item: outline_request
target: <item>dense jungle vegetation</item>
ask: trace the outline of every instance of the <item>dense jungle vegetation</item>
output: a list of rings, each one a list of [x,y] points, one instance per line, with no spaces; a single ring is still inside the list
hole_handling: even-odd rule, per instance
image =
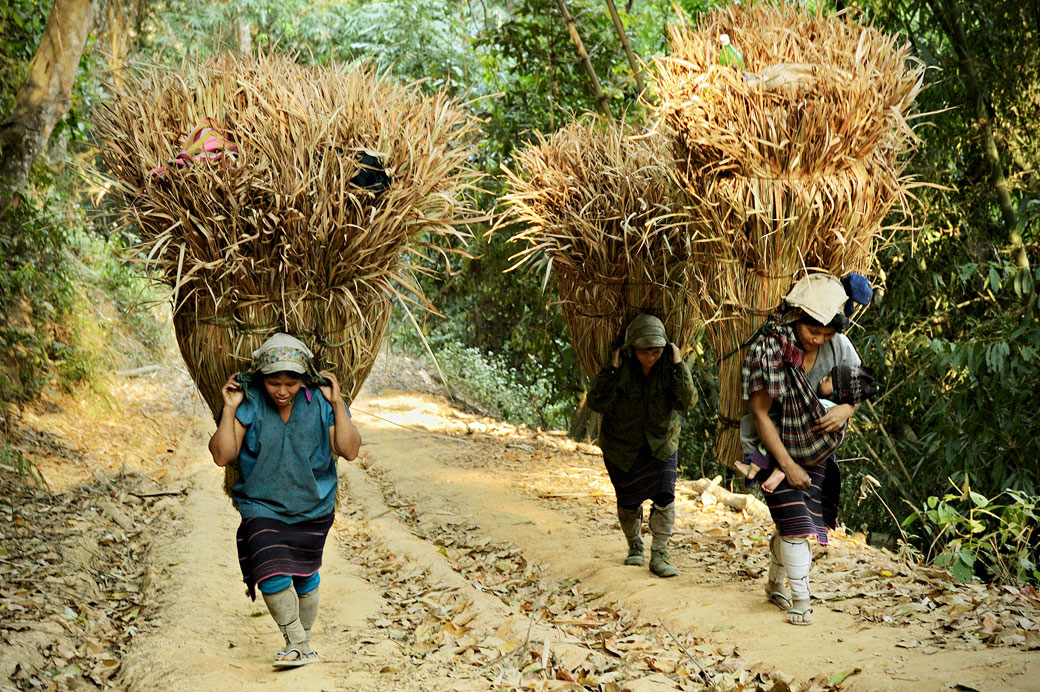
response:
[[[850,336],[881,376],[884,392],[857,416],[844,448],[845,523],[904,541],[907,550],[949,567],[956,577],[1037,582],[1036,506],[1040,492],[1040,327],[1040,256],[1040,145],[1035,124],[1040,114],[1040,3],[1009,0],[839,0],[864,20],[905,36],[930,69],[916,128],[923,142],[908,169],[921,181],[911,229],[896,229],[878,264],[884,284]],[[7,0],[0,9],[0,173],[4,178],[0,216],[0,397],[8,417],[44,387],[104,386],[108,345],[114,338],[133,339],[145,364],[168,330],[153,315],[163,295],[116,256],[134,241],[132,232],[114,228],[92,171],[90,109],[105,97],[105,84],[126,61],[177,62],[226,50],[279,51],[305,62],[370,60],[403,81],[424,80],[423,89],[450,91],[485,121],[478,163],[489,175],[480,205],[491,210],[503,188],[497,174],[517,147],[598,106],[557,0],[247,0],[232,3],[197,0]],[[503,275],[513,249],[486,228],[474,228],[475,240],[449,280],[425,286],[443,316],[426,315],[423,330],[455,390],[489,413],[532,426],[567,428],[584,387],[561,313],[538,276]],[[81,26],[85,41],[68,82],[71,92],[49,123],[26,116],[24,87],[52,11]],[[636,82],[604,2],[567,0],[612,113],[641,118]],[[690,476],[729,474],[711,460],[715,385],[710,358],[694,364],[701,402],[686,418],[680,460]],[[617,7],[635,52],[645,60],[665,52],[664,25],[676,16],[669,0],[628,0]],[[398,314],[393,327],[394,346],[420,354],[422,345],[407,320]],[[116,321],[92,318],[92,295],[110,294],[121,311]],[[3,470],[31,471],[31,461],[2,448]],[[683,11],[694,17],[714,4],[709,0],[682,0]]]

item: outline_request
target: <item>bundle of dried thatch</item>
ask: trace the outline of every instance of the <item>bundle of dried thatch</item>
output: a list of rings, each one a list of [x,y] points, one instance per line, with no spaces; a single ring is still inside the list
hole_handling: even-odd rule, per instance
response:
[[[230,374],[247,366],[252,351],[275,330],[295,334],[313,346],[320,366],[336,371],[346,395],[353,397],[368,374],[388,320],[395,285],[420,296],[409,273],[428,265],[427,251],[456,251],[469,233],[459,227],[469,212],[459,195],[479,176],[468,164],[475,125],[448,97],[424,97],[416,88],[398,86],[366,67],[305,67],[283,58],[226,56],[203,64],[172,69],[152,65],[129,76],[96,117],[102,158],[124,203],[124,217],[143,239],[140,250],[174,292],[176,333],[182,354],[205,400],[215,413],[221,405],[220,388]],[[200,123],[212,126],[207,132],[210,157],[185,154],[186,138]],[[382,167],[389,186],[369,185]],[[375,170],[361,167],[363,153]]]
[[[853,270],[870,274],[876,251],[884,240],[884,221],[895,205],[906,211],[910,181],[903,174],[906,154],[918,144],[906,116],[922,86],[923,68],[910,57],[909,46],[840,14],[808,13],[794,3],[729,5],[705,16],[695,31],[683,23],[670,29],[672,55],[656,61],[657,112],[672,143],[677,175],[689,199],[690,228],[696,239],[691,265],[698,283],[697,304],[706,320],[709,341],[720,362],[720,432],[716,447],[717,460],[728,465],[739,457],[739,444],[733,424],[747,409],[740,396],[741,348],[796,280],[808,270],[823,270],[842,276]],[[719,64],[722,33],[743,56],[743,66]]]
[[[591,378],[608,359],[612,343],[635,315],[645,311],[664,320],[670,336],[681,347],[689,345],[700,322],[691,297],[698,288],[688,261],[693,252],[686,233],[674,217],[679,195],[663,164],[666,158],[655,140],[637,137],[635,129],[606,124],[596,118],[586,117],[519,151],[517,172],[506,171],[511,190],[504,198],[510,210],[503,220],[519,223],[521,229],[510,240],[527,246],[516,254],[517,266],[527,263],[542,266],[557,277],[562,306],[582,369]]]

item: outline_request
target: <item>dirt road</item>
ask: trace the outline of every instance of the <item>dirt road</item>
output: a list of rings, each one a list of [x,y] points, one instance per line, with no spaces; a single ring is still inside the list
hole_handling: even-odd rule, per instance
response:
[[[212,424],[199,416],[170,461],[191,484],[188,499],[153,552],[151,583],[158,585],[158,616],[135,641],[123,669],[130,690],[454,690],[555,689],[655,690],[704,688],[699,663],[722,689],[844,689],[852,690],[1035,689],[1040,657],[1034,649],[980,642],[986,602],[1000,615],[999,603],[1017,602],[1010,594],[946,590],[929,570],[913,570],[890,555],[841,536],[818,560],[814,577],[816,625],[794,628],[760,595],[768,523],[709,503],[696,494],[681,492],[674,558],[682,574],[668,581],[620,564],[624,546],[612,514],[613,499],[601,461],[588,447],[455,411],[437,397],[386,391],[364,394],[352,407],[365,441],[360,459],[340,464],[343,491],[322,571],[322,608],[313,641],[323,663],[279,674],[268,663],[281,641],[261,602],[251,603],[244,595],[234,551],[235,511],[219,492],[220,476],[204,449]],[[1036,614],[1036,603],[1025,603],[1013,615]]]
[[[411,365],[378,365],[352,411],[365,440],[359,460],[340,463],[342,493],[322,572],[322,608],[313,639],[322,663],[279,673],[269,663],[281,639],[262,604],[245,597],[233,544],[238,515],[221,492],[221,476],[205,449],[213,426],[184,372],[174,364],[143,377],[114,378],[110,396],[96,405],[77,395],[46,402],[23,416],[18,448],[39,461],[55,492],[9,489],[0,509],[0,690],[291,690],[295,691],[588,690],[647,692],[708,689],[709,678],[721,690],[1034,690],[1040,667],[1040,601],[1031,589],[953,585],[943,572],[911,564],[839,532],[814,562],[815,626],[793,627],[761,595],[769,522],[759,516],[726,508],[685,480],[678,489],[678,524],[671,553],[682,573],[669,581],[620,563],[625,549],[614,515],[613,494],[596,448],[461,412],[437,397],[402,390],[429,387],[428,376],[404,377]]]

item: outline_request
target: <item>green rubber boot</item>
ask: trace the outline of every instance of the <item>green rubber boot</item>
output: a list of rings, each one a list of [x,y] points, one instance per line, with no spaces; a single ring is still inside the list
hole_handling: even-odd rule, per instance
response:
[[[667,550],[675,519],[675,503],[673,502],[663,508],[655,504],[651,508],[649,520],[649,525],[652,536],[650,570],[654,574],[662,578],[673,577],[678,574],[678,569],[669,562]]]
[[[670,563],[667,551],[663,550],[652,550],[649,568],[652,573],[659,577],[665,578],[677,576],[679,570]]]
[[[625,565],[641,566],[645,564],[643,543],[641,538],[642,520],[642,506],[634,509],[628,509],[618,506],[617,510],[619,522],[628,544],[628,552],[624,561]]]

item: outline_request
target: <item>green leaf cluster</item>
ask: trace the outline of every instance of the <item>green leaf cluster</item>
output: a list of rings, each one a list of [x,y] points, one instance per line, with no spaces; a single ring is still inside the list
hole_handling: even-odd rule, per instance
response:
[[[928,552],[934,563],[949,570],[958,581],[965,582],[977,577],[1012,585],[1028,582],[1040,583],[1040,572],[1037,565],[1038,547],[1034,538],[1037,528],[1040,503],[1037,498],[1018,491],[1007,490],[991,498],[972,490],[966,480],[954,493],[945,493],[942,497],[930,496],[901,523],[904,529],[922,528],[930,542]]]

